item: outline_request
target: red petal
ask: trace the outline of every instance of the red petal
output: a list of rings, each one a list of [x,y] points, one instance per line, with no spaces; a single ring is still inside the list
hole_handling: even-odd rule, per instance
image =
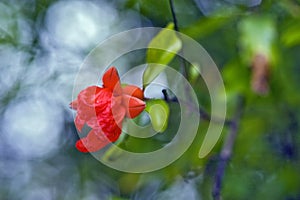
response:
[[[118,107],[116,110],[113,106],[112,111],[112,112],[114,119],[117,125],[118,123],[119,127],[121,125],[123,120],[125,116],[126,111],[124,107],[122,106],[118,106]]]
[[[88,119],[90,120],[86,121],[87,125],[93,129],[99,129],[100,125],[98,120],[97,117],[98,116],[95,116],[90,118]]]
[[[90,86],[83,90],[78,94],[78,102],[79,104],[83,104],[89,106],[94,106],[95,102],[95,100],[100,92],[100,91],[104,89],[97,86]]]
[[[122,123],[126,113],[124,106],[120,105],[118,106],[116,106],[112,107],[112,113],[113,123],[109,126],[111,126],[110,129],[114,134],[118,134],[119,135],[121,133]],[[119,138],[117,137],[116,139],[113,135],[113,137],[108,137],[111,139],[109,140],[114,141]],[[115,138],[113,139],[110,138]],[[110,132],[109,134],[111,134]]]
[[[73,101],[69,104],[72,109],[77,110],[78,106],[78,100],[77,99]]]
[[[122,124],[118,126],[115,131],[108,136],[108,137],[111,142],[115,142],[119,138],[121,133],[122,133]]]
[[[89,152],[83,144],[83,143],[82,139],[81,139],[77,141],[75,145],[77,149],[81,152],[85,153]]]
[[[104,110],[110,102],[111,101],[112,93],[109,89],[101,88],[96,86],[92,86],[85,89],[79,93],[78,98],[78,102],[77,115],[81,117],[79,118],[83,120],[87,123],[95,118],[96,118],[97,112],[102,112],[103,108]]]
[[[85,121],[81,119],[79,115],[77,114],[75,118],[75,125],[79,132],[81,132],[84,125]]]
[[[145,108],[145,102],[137,98],[127,95],[123,95],[123,103],[126,109],[126,116],[130,118],[133,118],[139,115]]]
[[[103,84],[104,87],[107,88],[111,89],[112,92],[117,95],[121,95],[122,94],[122,90],[120,82],[120,79],[117,71],[115,67],[110,67],[108,71],[106,71],[102,78]]]
[[[108,115],[104,116],[99,115],[98,117],[98,121],[100,125],[101,131],[107,135],[110,139],[110,134],[115,133],[117,129],[119,134],[121,133],[121,129],[122,122],[125,116],[125,109],[123,106],[119,105],[118,107],[111,108]]]
[[[133,85],[129,85],[125,86],[122,90],[123,90],[123,94],[125,94],[141,99],[141,100],[144,99],[144,95],[142,90],[138,87]]]
[[[76,142],[76,147],[79,151],[84,152],[95,152],[101,149],[111,142],[101,133],[100,134],[96,134],[94,130],[92,130],[88,133],[87,137],[81,139]]]

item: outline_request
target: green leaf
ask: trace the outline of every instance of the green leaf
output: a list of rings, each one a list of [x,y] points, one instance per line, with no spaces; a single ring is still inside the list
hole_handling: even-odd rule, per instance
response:
[[[248,63],[251,63],[254,56],[259,53],[267,56],[271,61],[274,53],[272,47],[274,44],[276,37],[276,27],[274,21],[271,17],[267,16],[251,16],[242,20],[239,25],[240,37],[240,46],[242,47],[244,60]]]
[[[282,35],[281,40],[285,46],[290,47],[300,44],[300,33],[299,35],[300,29],[300,20],[293,20],[295,21],[291,21],[285,29],[285,30]]]
[[[146,107],[145,111],[149,113],[149,114],[153,129],[158,132],[162,132],[165,131],[168,125],[168,122],[170,110],[168,105],[164,100],[158,99],[154,99],[152,100],[148,100],[146,103]]]
[[[208,18],[199,18],[201,19],[197,21],[188,27],[181,30],[181,32],[193,38],[197,38],[197,39],[206,37],[207,36],[215,32],[222,27],[228,23],[229,23],[232,18],[230,17],[212,17]]]
[[[182,43],[181,41],[174,30],[174,24],[170,22],[166,28],[161,30],[152,40],[149,44],[148,46],[147,55],[147,63],[149,63],[143,75],[143,84],[144,88],[152,82],[165,68],[168,63],[170,63],[182,47]]]

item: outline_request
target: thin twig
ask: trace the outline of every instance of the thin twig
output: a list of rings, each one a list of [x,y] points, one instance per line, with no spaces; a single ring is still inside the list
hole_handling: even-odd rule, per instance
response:
[[[225,169],[231,157],[232,153],[232,151],[236,137],[238,132],[239,124],[242,115],[244,104],[244,99],[243,97],[239,97],[238,102],[236,113],[230,124],[228,133],[224,144],[220,154],[215,176],[213,189],[212,193],[213,197],[214,200],[220,200],[222,199],[221,194],[223,175],[224,176]]]
[[[182,55],[179,57],[180,61],[180,67],[183,75],[187,80],[188,78],[187,69],[186,60],[185,62],[184,57],[183,46],[179,52]],[[180,32],[179,25],[178,27],[178,22],[176,16],[173,0],[169,0],[169,3],[172,16],[173,20],[174,26],[175,31]],[[178,34],[177,35],[180,39],[180,35]]]
[[[192,111],[199,110],[199,112],[200,118],[206,121],[210,121],[214,123],[223,123],[228,126],[231,125],[232,121],[227,119],[225,119],[225,121],[221,119],[211,116],[205,109],[200,107],[198,108],[195,106],[191,105],[191,103],[190,102],[182,101],[180,102],[186,105],[191,108]],[[170,98],[168,94],[166,89],[163,89],[162,91],[164,98],[165,101],[169,103],[172,102],[179,103],[179,99],[178,101],[177,97]]]
[[[179,32],[179,29],[177,20],[174,7],[173,0],[169,0],[169,3],[172,16],[174,25],[174,29]]]
[[[164,89],[162,91],[164,98],[166,102],[170,102],[169,95],[168,97],[167,91],[168,90]]]

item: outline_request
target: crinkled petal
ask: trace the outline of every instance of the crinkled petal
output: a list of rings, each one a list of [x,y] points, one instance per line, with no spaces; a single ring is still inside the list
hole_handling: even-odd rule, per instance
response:
[[[92,107],[95,105],[95,99],[97,98],[100,91],[104,89],[103,88],[96,86],[90,86],[83,90],[78,94],[78,100],[79,106],[83,104],[84,105]]]
[[[112,115],[110,120],[106,122],[101,120],[101,127],[106,134],[107,132],[107,135],[110,139],[113,138],[115,138],[115,136],[110,137],[111,134],[115,135],[119,135],[121,133],[122,123],[126,113],[124,106],[120,105],[116,107],[113,107],[112,110]],[[108,125],[110,126],[107,126]],[[112,139],[113,140],[115,139]]]
[[[111,103],[111,98],[112,100],[113,95],[110,89],[106,88],[101,88],[101,89],[97,94],[97,95],[94,100],[94,107],[99,107],[104,108],[108,107]]]
[[[106,136],[102,134],[96,134],[95,130],[91,130],[88,134],[87,137],[81,139],[76,142],[76,147],[79,151],[84,152],[95,152],[101,149],[110,143],[111,143],[108,138],[104,137]]]
[[[109,134],[113,133],[121,127],[122,123],[122,119],[124,119],[125,110],[124,108],[124,113],[116,114],[118,115],[114,116],[112,114],[108,117],[107,118],[103,118],[99,117],[98,120],[99,121],[101,130],[108,136],[109,136]],[[118,118],[119,119],[114,119],[116,118],[114,117]],[[117,122],[116,120],[117,120],[119,121]]]
[[[126,110],[126,116],[129,118],[134,118],[140,114],[145,108],[146,105],[145,102],[135,97],[134,97],[127,95],[123,95],[123,105],[125,106]]]
[[[108,108],[106,107],[110,107],[112,95],[112,93],[109,89],[103,88],[88,88],[84,91],[86,92],[81,92],[79,97],[78,98],[78,102],[77,115],[79,115],[81,119],[85,120],[86,123],[91,124],[98,124],[93,121],[91,121],[96,119],[98,114],[100,113],[100,114]]]
[[[86,123],[87,125],[93,129],[98,129],[100,125],[99,124],[98,120],[96,116],[89,118],[88,122],[87,120]]]
[[[110,135],[107,135],[107,136],[111,142],[115,142],[119,138],[121,133],[122,133],[122,125],[118,125],[120,126],[117,126],[115,130],[114,131],[114,132],[108,134]]]
[[[120,136],[122,132],[122,123],[117,126],[115,126],[114,130],[110,132],[103,132],[106,136],[111,142],[115,142]]]
[[[75,125],[78,131],[81,132],[85,122],[84,120],[79,117],[81,116],[77,114],[75,118]]]
[[[128,85],[126,86],[122,89],[123,93],[123,94],[132,96],[138,98],[142,100],[144,99],[144,95],[143,90],[136,86],[132,85]]]
[[[122,90],[120,82],[120,79],[117,71],[115,67],[112,67],[108,69],[103,76],[103,78],[102,79],[104,88],[108,88],[116,95],[120,95],[122,94]]]
[[[108,102],[101,108],[97,106],[96,108],[97,116],[97,120],[100,127],[104,133],[111,133],[115,131],[117,127],[116,120],[117,119],[118,121],[122,121],[125,115],[125,109],[123,108],[122,101],[122,96],[116,96],[116,97],[111,95]]]

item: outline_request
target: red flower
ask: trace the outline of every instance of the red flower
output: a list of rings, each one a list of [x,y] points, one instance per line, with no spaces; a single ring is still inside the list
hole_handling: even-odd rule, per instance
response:
[[[144,98],[142,89],[132,85],[128,85],[122,88],[120,83],[120,79],[116,68],[112,67],[104,74],[102,79],[103,83],[103,87],[93,86],[88,87],[79,93],[77,99],[70,103],[71,108],[77,111],[75,122],[76,128],[81,132],[85,123],[92,129],[87,136],[81,139],[76,142],[76,148],[82,152],[94,152],[99,150],[108,144],[117,140],[121,133],[122,122],[125,116],[131,118],[133,118],[140,114],[145,108],[145,103],[141,100]]]

